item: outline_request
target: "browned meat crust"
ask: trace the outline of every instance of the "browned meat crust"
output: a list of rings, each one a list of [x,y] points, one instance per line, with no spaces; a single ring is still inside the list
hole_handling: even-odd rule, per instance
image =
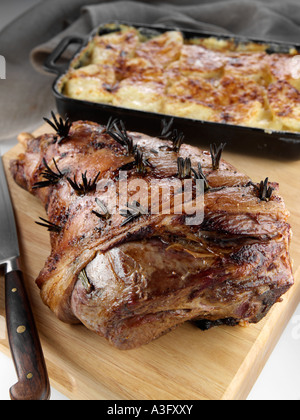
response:
[[[258,322],[294,283],[289,253],[291,231],[288,221],[289,214],[278,192],[278,184],[272,183],[274,191],[270,199],[262,202],[256,185],[231,165],[222,160],[218,169],[213,169],[210,153],[183,143],[179,152],[172,151],[172,142],[136,133],[128,133],[143,154],[143,159],[148,165],[143,175],[139,174],[127,149],[107,133],[105,127],[90,122],[78,121],[73,124],[67,138],[60,143],[53,133],[36,138],[28,138],[25,153],[11,163],[11,171],[17,183],[40,199],[47,211],[49,221],[55,226],[51,233],[51,253],[37,280],[44,303],[49,306],[62,321],[70,323],[82,322],[90,329],[105,337],[114,345],[123,349],[133,348],[147,343],[188,320],[204,320],[203,328],[221,323]],[[96,216],[99,208],[94,198],[102,199],[103,193],[97,188],[80,195],[74,188],[74,183],[82,183],[82,174],[97,184],[104,179],[112,182],[111,194],[120,194],[119,168],[128,168],[128,182],[142,177],[148,184],[159,181],[167,186],[178,177],[177,157],[190,158],[194,169],[200,162],[210,188],[204,194],[204,220],[200,225],[190,226],[186,222],[186,214],[148,214],[137,217],[126,223],[119,210],[109,218]],[[46,164],[59,177],[50,185],[36,189],[37,184],[45,181]],[[88,284],[84,283],[79,275],[85,268]],[[129,202],[134,198],[131,191]]]

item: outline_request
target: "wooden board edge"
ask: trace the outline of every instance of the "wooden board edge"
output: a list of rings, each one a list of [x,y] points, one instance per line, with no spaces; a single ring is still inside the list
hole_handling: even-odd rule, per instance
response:
[[[257,337],[245,359],[221,399],[224,400],[246,400],[250,392],[258,378],[291,318],[297,307],[300,301],[300,267],[295,274],[295,285],[286,293],[281,303],[275,304],[266,318],[261,321],[264,325]],[[275,329],[274,322],[277,322]]]

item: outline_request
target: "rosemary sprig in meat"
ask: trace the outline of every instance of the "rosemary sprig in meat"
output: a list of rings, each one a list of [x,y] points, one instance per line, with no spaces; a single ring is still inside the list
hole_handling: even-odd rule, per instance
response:
[[[162,128],[161,127],[161,132],[160,136],[157,136],[161,139],[169,139],[172,134],[172,132],[171,128],[173,124],[174,120],[172,117],[168,123],[165,118],[161,120],[161,124]]]
[[[207,192],[210,188],[207,180],[205,175],[204,175],[201,163],[199,161],[198,166],[198,171],[197,173],[195,169],[191,169],[195,177],[195,179],[202,180],[204,181],[204,192]]]
[[[43,162],[46,169],[40,174],[45,178],[45,181],[41,181],[34,184],[32,188],[35,189],[49,187],[49,186],[57,184],[64,176],[64,174],[60,171],[54,158],[53,159],[54,165],[57,171],[57,173],[52,170],[47,163],[45,159],[46,158],[43,158]]]
[[[120,215],[126,218],[121,224],[121,228],[122,227],[131,222],[135,220],[148,213],[146,209],[138,202],[137,201],[133,201],[133,205],[132,203],[131,205],[127,203],[127,209],[124,209],[120,211]]]
[[[105,129],[105,133],[107,133],[114,129],[114,125],[120,121],[116,118],[110,117]]]
[[[135,155],[135,159],[130,162],[126,164],[121,166],[118,171],[129,171],[135,168],[136,168],[137,173],[141,175],[145,175],[147,172],[147,167],[153,168],[153,165],[148,161],[149,160],[144,158],[144,154],[137,146]]]
[[[42,220],[43,223],[39,222],[34,222],[38,225],[43,226],[41,227],[46,227],[49,232],[51,232],[60,233],[62,229],[60,226],[54,224],[47,220],[40,217],[39,219]]]
[[[274,190],[274,188],[270,186],[268,188],[268,176],[266,179],[261,181],[259,184],[255,184],[255,183],[251,181],[245,186],[253,186],[258,192],[258,196],[261,201],[269,201],[271,197]]]
[[[142,151],[141,153],[141,150],[137,148],[135,155],[135,163],[136,169],[139,174],[144,175],[147,173],[147,167],[151,167],[153,166],[149,163],[148,159],[144,159],[144,155]]]
[[[143,153],[133,142],[133,137],[129,136],[122,120],[114,119],[111,117],[109,120],[105,130],[106,134],[109,135],[121,145],[126,148],[129,156],[134,156],[135,160],[125,165],[120,169],[124,170],[131,169],[134,167],[136,167],[138,174],[145,175],[147,171],[146,167],[151,167],[151,165],[144,157]]]
[[[260,183],[259,188],[259,197],[261,201],[269,201],[271,197],[274,190],[274,188],[269,186],[268,188],[268,178],[266,178],[263,182],[263,179]]]
[[[76,180],[76,176],[74,174],[74,179],[72,180],[71,178],[67,177],[67,179],[69,183],[76,193],[78,195],[86,195],[87,193],[94,192],[96,191],[97,181],[100,175],[100,172],[98,173],[94,179],[95,180],[89,179],[88,181],[87,176],[87,170],[82,176],[82,183],[78,183]]]
[[[177,153],[179,152],[182,145],[185,137],[183,133],[176,130],[175,129],[173,135],[171,139],[173,142],[173,151]]]
[[[192,168],[191,159],[189,158],[185,158],[179,157],[177,160],[178,174],[177,174],[180,179],[192,178]]]
[[[51,114],[54,122],[51,121],[47,118],[43,118],[56,132],[58,135],[60,137],[56,139],[57,143],[59,144],[64,141],[68,137],[72,123],[68,117],[67,116],[64,122],[60,116],[59,122],[57,119],[53,111],[51,111]]]
[[[122,120],[113,119],[115,120],[110,119],[106,128],[106,133],[109,135],[121,145],[127,149],[127,152],[129,156],[134,156],[136,152],[137,147],[133,142],[133,138],[130,136],[128,134],[124,124]]]
[[[162,130],[160,136],[158,138],[171,140],[173,143],[173,151],[177,153],[179,152],[182,145],[185,137],[184,134],[176,129],[171,130],[174,121],[173,117],[168,123],[165,118],[162,121]]]
[[[99,208],[99,211],[92,210],[92,213],[96,215],[99,218],[104,220],[108,220],[111,216],[107,208],[103,202],[97,198],[95,200]]]
[[[226,143],[221,143],[218,147],[215,143],[210,145],[210,151],[212,160],[212,164],[213,170],[218,170],[222,153],[226,145]]]

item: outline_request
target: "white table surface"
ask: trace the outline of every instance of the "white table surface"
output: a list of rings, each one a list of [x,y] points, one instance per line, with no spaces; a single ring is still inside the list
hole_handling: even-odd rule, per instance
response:
[[[300,400],[300,303],[276,346],[248,397],[248,400]],[[13,19],[28,8],[43,0],[1,0],[0,5],[0,30]],[[9,400],[9,389],[16,381],[16,376],[13,364],[10,358],[0,352],[0,400]],[[69,400],[63,395],[52,387],[51,390],[51,400]],[[15,145],[1,143],[0,145],[2,154]],[[1,323],[5,320],[0,318]]]

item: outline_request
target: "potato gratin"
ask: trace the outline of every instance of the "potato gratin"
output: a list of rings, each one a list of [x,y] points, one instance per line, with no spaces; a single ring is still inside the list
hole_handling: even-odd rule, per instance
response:
[[[185,40],[180,31],[169,31],[162,34],[147,37],[136,28],[120,25],[94,37],[80,55],[74,59],[67,74],[61,79],[59,89],[67,97],[83,100],[180,117],[281,131],[300,132],[300,71],[296,71],[300,63],[297,49],[291,49],[289,53],[269,53],[267,44],[254,43],[238,44],[233,39],[201,38]]]

